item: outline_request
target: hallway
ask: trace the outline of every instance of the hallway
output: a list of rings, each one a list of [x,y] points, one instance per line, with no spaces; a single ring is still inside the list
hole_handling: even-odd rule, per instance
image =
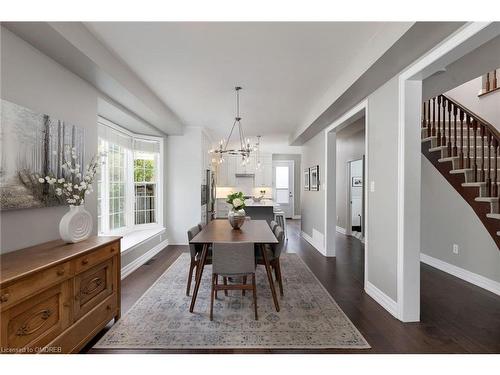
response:
[[[288,220],[288,241],[285,251],[297,253],[301,257],[373,348],[368,350],[317,350],[311,351],[299,350],[248,350],[243,353],[357,353],[494,353],[500,350],[500,297],[426,265],[421,264],[421,307],[422,317],[420,323],[402,323],[393,317],[364,292],[363,286],[364,274],[364,247],[358,240],[337,233],[337,258],[325,258],[300,236],[300,220]],[[183,252],[188,250],[186,246],[169,246],[154,258],[122,281],[122,310],[124,315],[135,302],[174,261]],[[104,333],[104,329],[82,352],[99,353],[121,353],[146,352],[134,350],[97,350],[91,348]],[[163,351],[148,350],[152,353],[241,353],[235,350],[185,351]]]

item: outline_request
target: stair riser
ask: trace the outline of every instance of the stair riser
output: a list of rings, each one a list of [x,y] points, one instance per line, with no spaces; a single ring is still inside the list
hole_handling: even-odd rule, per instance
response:
[[[472,171],[466,171],[465,173],[464,171],[465,177],[465,182],[476,182],[478,181],[474,181],[474,172]],[[500,177],[497,173],[497,182],[500,182]],[[480,176],[480,175],[479,171],[478,174],[478,180]],[[493,180],[493,176],[489,177]],[[484,180],[483,182],[485,182]]]
[[[491,178],[493,178],[493,170],[495,165],[494,161],[490,164],[487,159],[485,159],[484,168],[486,173],[489,167],[492,172],[491,173]],[[460,163],[460,159],[458,158],[454,158],[452,162],[453,166],[453,169],[461,169]],[[471,165],[469,166],[467,165],[467,161],[465,157],[464,160],[464,164],[463,168],[473,168],[473,159],[471,159]],[[481,158],[476,160],[477,169],[480,170],[482,169],[482,162]],[[497,161],[497,166],[499,166],[500,165],[500,161]],[[497,176],[498,178],[498,174],[497,172]]]
[[[432,138],[430,142],[430,148],[432,148],[440,146],[447,146],[448,144],[448,138],[446,138],[446,142],[443,143],[441,139],[438,145],[438,141],[437,138]],[[476,144],[476,148],[481,149],[483,149],[483,147],[480,139],[477,139]],[[465,150],[469,149],[469,144],[467,143],[467,139],[464,139],[463,148]],[[456,143],[457,149],[458,149],[462,148],[462,144],[460,139],[457,139],[457,145]],[[470,143],[470,148],[474,150],[474,142],[473,138],[471,138]],[[452,136],[451,143],[450,141],[452,147],[455,147],[455,143],[453,138]],[[488,145],[485,141],[484,149],[488,149]],[[493,146],[490,147],[492,154],[494,149]],[[498,150],[497,148],[497,152],[498,154]]]
[[[475,149],[477,150],[471,149],[464,149],[463,152],[464,158],[468,158],[470,152],[471,159],[473,159],[475,155],[476,157],[477,158],[482,159],[483,153],[483,149],[477,148]],[[458,156],[462,150],[461,148],[457,147],[457,155],[453,155],[453,149],[452,149],[450,154],[448,151],[448,147],[441,149],[441,158],[449,157],[454,156]],[[484,150],[484,156],[487,160],[489,156],[492,160],[492,164],[494,164],[494,155],[492,151],[489,155],[488,149]],[[497,165],[500,166],[500,156],[497,156]],[[436,152],[438,151],[434,151],[432,152]]]

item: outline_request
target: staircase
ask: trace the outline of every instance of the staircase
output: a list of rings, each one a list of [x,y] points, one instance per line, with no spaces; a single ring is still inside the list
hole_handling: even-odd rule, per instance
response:
[[[500,250],[500,206],[499,202],[500,192],[500,157],[499,152],[500,134],[495,127],[452,99],[444,95],[440,95],[423,103],[422,116],[422,153],[468,203],[473,209],[492,237]]]

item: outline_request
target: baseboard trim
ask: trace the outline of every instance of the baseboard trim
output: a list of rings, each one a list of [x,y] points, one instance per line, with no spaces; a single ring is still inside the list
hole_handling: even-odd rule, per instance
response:
[[[306,233],[302,231],[301,232],[301,236],[320,253],[325,256],[326,254],[323,247],[318,244],[314,242],[313,238]]]
[[[336,226],[336,231],[342,234],[346,235],[346,229],[342,227],[338,226]]]
[[[442,271],[450,274],[474,285],[500,296],[500,283],[459,267],[422,253],[421,252],[420,257],[421,262],[438,269]]]
[[[169,245],[168,240],[164,240],[141,256],[122,268],[121,271],[121,277],[122,281],[125,278],[153,257],[167,246]]]
[[[397,302],[392,299],[371,283],[368,280],[366,283],[365,292],[386,310],[392,315],[399,320],[398,307]]]

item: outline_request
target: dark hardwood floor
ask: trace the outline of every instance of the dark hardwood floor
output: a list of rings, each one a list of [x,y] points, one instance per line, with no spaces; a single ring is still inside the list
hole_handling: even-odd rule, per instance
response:
[[[110,326],[103,330],[82,352],[99,353],[500,353],[500,297],[450,275],[426,265],[421,264],[421,323],[402,323],[393,317],[364,292],[364,247],[357,239],[337,234],[337,256],[333,258],[325,258],[300,236],[300,221],[288,220],[288,241],[285,251],[297,253],[301,257],[373,348],[368,350],[169,350],[97,350],[91,348]],[[124,314],[181,253],[187,251],[187,246],[168,246],[151,261],[141,267],[125,279],[122,284],[122,314]]]

